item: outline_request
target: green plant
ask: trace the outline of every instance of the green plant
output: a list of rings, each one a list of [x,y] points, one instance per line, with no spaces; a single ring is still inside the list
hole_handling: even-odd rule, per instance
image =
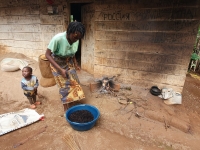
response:
[[[193,53],[192,52],[191,57],[192,60],[196,60],[200,59],[200,56],[197,55],[197,53]]]

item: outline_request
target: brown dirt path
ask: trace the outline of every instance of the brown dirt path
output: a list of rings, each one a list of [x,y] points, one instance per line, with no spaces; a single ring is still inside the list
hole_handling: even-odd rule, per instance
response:
[[[167,105],[158,97],[154,96],[149,93],[149,87],[145,89],[145,88],[133,86],[131,91],[123,89],[120,90],[117,97],[110,95],[100,95],[97,93],[91,93],[89,90],[88,84],[95,80],[92,76],[82,70],[78,75],[82,84],[86,95],[86,99],[79,102],[96,106],[100,111],[101,115],[94,128],[85,132],[76,131],[72,129],[63,116],[63,109],[59,99],[58,90],[56,86],[47,88],[39,87],[38,91],[43,97],[39,99],[43,104],[35,110],[40,114],[44,114],[46,119],[6,134],[0,137],[1,149],[4,150],[9,150],[13,149],[13,145],[25,139],[47,125],[46,131],[30,139],[25,143],[17,148],[15,149],[26,150],[47,150],[63,150],[70,149],[68,136],[70,136],[77,146],[82,150],[102,150],[106,149],[113,150],[193,150],[199,150],[200,134],[200,99],[200,94],[199,90],[200,86],[200,81],[198,76],[190,75],[188,73],[182,94],[183,100],[182,105]],[[6,72],[0,71],[0,114],[16,111],[26,108],[30,105],[24,96],[20,87],[21,75],[21,70],[13,72]],[[0,54],[0,59],[11,57],[25,59],[29,60],[30,66],[33,67],[33,74],[40,78],[41,76],[37,62],[28,58],[21,54],[10,53],[8,54]],[[133,103],[126,106],[122,104],[118,103],[118,97],[127,97],[133,101]],[[72,105],[78,104],[77,102]],[[136,114],[139,114],[139,118]]]

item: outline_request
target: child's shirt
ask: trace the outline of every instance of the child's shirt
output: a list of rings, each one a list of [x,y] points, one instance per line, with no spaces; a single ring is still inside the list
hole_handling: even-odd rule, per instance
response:
[[[38,80],[36,76],[32,75],[31,79],[30,80],[26,80],[24,77],[21,81],[21,86],[25,93],[26,90],[27,91],[34,91],[34,88],[36,88],[40,85],[39,84]]]

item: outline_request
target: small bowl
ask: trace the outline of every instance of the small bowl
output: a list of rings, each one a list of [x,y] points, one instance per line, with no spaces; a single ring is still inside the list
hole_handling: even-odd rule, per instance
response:
[[[155,96],[157,96],[161,94],[161,90],[156,86],[152,86],[150,90],[150,93]]]
[[[94,126],[100,115],[100,114],[99,110],[95,107],[91,105],[85,104],[79,104],[81,105],[77,105],[70,108],[66,111],[66,119],[71,126],[74,130],[82,131],[86,131],[91,129]],[[94,118],[92,121],[84,123],[73,122],[69,120],[69,118],[70,114],[78,110],[86,110],[91,112]]]

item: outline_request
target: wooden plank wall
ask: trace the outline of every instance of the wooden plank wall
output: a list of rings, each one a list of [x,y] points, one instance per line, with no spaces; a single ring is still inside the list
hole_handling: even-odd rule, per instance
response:
[[[60,32],[66,31],[66,26],[69,20],[69,13],[67,7],[68,3],[64,0],[57,0],[55,4],[58,8],[58,14],[54,15],[49,15],[47,11],[47,7],[50,6],[46,0],[29,0],[31,1],[23,0],[0,0],[0,52],[15,52],[22,53],[31,58],[38,60],[38,56],[46,51],[47,46],[51,38],[56,34]]]
[[[200,17],[199,0],[155,0],[147,1],[143,0],[115,1],[111,1],[104,2],[96,1],[95,24],[95,32],[94,73],[96,77],[105,76],[110,76],[119,75],[119,81],[130,84],[141,86],[149,87],[153,85],[157,85],[161,88],[166,87],[170,87],[177,91],[181,92],[184,84],[188,65],[195,40]]]

